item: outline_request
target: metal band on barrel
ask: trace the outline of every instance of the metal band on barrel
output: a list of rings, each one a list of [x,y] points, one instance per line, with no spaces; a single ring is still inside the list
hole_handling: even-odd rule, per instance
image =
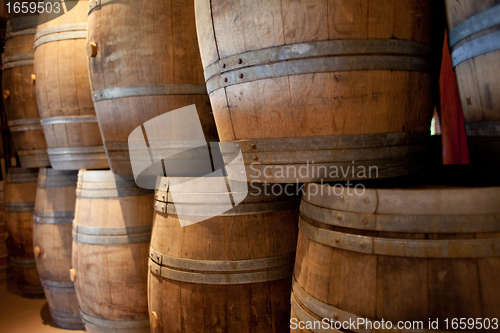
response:
[[[93,330],[98,332],[107,333],[125,332],[128,333],[149,333],[151,332],[149,319],[147,320],[124,321],[112,320],[108,320],[94,317],[90,316],[83,312],[80,307],[80,313],[85,324],[87,326]]]
[[[64,32],[81,31],[87,31],[87,23],[77,23],[75,24],[70,24],[57,26],[41,30],[41,31],[37,32],[35,36],[35,40],[37,40],[42,37],[47,35]]]
[[[81,329],[85,330],[84,329],[83,322],[80,313],[71,313],[63,312],[50,308],[50,311],[53,318],[56,323],[57,323],[58,319],[64,322],[65,323],[69,323],[80,324]],[[73,293],[75,292],[74,290]]]
[[[51,292],[58,293],[75,293],[75,289],[74,284],[73,282],[63,282],[47,280],[42,278],[40,278],[43,288]]]
[[[44,118],[40,121],[42,126],[54,125],[59,124],[64,124],[85,123],[97,123],[97,117],[93,115],[82,115],[80,116],[76,116],[58,117]]]
[[[100,6],[110,3],[116,0],[90,0],[89,2],[89,6],[88,15],[89,13],[89,16],[92,11]]]
[[[461,63],[472,58],[491,52],[495,51],[500,50],[500,30],[495,32],[473,40],[461,46],[454,50],[451,54],[453,66],[454,67],[458,66]]]
[[[74,227],[73,238],[75,242],[87,244],[100,245],[118,245],[123,244],[146,243],[150,243],[152,226],[146,226],[123,228],[106,228],[88,227],[75,225]]]
[[[10,170],[9,169],[9,173],[7,173],[6,181],[9,183],[26,183],[37,182],[38,180],[38,173],[36,172],[29,172],[29,171],[21,173],[11,173]]]
[[[26,66],[33,66],[34,64],[34,60],[18,60],[20,61],[15,61],[7,63],[3,65],[3,70],[6,70],[12,68]]]
[[[15,55],[8,57],[4,57],[2,60],[2,64],[4,65],[10,62],[12,62],[22,60],[30,60],[34,59],[34,54],[18,54],[20,55]]]
[[[456,45],[460,41],[477,33],[500,24],[500,5],[497,5],[468,19],[456,26],[449,34],[449,44],[450,48]]]
[[[314,226],[299,218],[299,229],[302,234],[308,238],[318,243],[331,247],[360,253],[390,256],[416,258],[475,258],[496,257],[500,256],[500,238],[496,239],[426,240],[404,239],[387,238],[364,236],[328,230]]]
[[[41,130],[43,129],[41,125],[40,124],[40,118],[30,118],[26,119],[21,119],[8,121],[8,124],[11,132],[16,132],[34,130]]]
[[[35,210],[33,217],[34,222],[38,224],[72,224],[74,216],[74,211],[64,211],[58,212],[48,211],[42,212]]]
[[[5,202],[4,206],[5,208],[5,212],[30,212],[34,211],[35,203],[36,202]]]
[[[34,46],[35,51],[37,49],[36,48],[43,44],[49,43],[57,41],[67,40],[78,39],[86,39],[87,37],[87,31],[76,31],[74,32],[70,32],[62,33],[54,35],[51,35],[39,38],[35,43]]]
[[[99,91],[93,93],[92,96],[94,103],[107,100],[130,97],[146,96],[169,95],[207,95],[206,84],[166,84],[164,85],[156,85],[134,86],[112,88]]]
[[[9,258],[13,266],[21,268],[37,268],[35,259],[24,259],[12,257]]]
[[[37,31],[37,29],[25,29],[27,30],[23,30],[15,32],[7,32],[5,38],[6,40],[11,38],[28,35],[35,35]]]

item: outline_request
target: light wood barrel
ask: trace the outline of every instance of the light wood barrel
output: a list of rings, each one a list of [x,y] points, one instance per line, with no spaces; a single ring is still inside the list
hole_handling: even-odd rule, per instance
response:
[[[21,30],[12,30],[10,21],[7,28],[5,47],[3,55],[3,93],[10,130],[19,155],[21,166],[25,168],[45,167],[51,165],[46,151],[47,147],[40,121],[35,92],[33,39],[36,32],[36,28]],[[23,22],[30,23],[36,16],[15,18],[14,26],[22,27]]]
[[[183,0],[172,3],[161,0],[140,0],[123,3],[111,1],[91,3],[88,22],[88,47],[90,79],[93,93],[93,99],[110,166],[114,173],[131,175],[132,171],[128,149],[128,138],[132,131],[147,121],[173,110],[195,104],[206,140],[214,140],[218,138],[212,113],[203,78],[203,73],[196,36],[193,0]],[[162,141],[190,139],[190,134],[178,129],[174,131],[165,131],[165,138],[155,140]],[[149,145],[158,148],[168,148],[168,144],[160,142]]]
[[[43,292],[33,253],[33,219],[35,203],[38,173],[38,169],[10,168],[7,175],[5,190],[5,215],[7,238],[7,244],[9,256],[17,283],[22,293],[28,297],[34,297],[43,296]]]
[[[34,253],[39,273],[54,323],[59,327],[67,329],[85,329],[80,314],[74,284],[70,279],[68,272],[71,268],[72,228],[76,198],[75,194],[77,179],[77,171],[59,171],[51,169],[40,169],[39,174],[34,216],[34,226],[33,233]]]
[[[424,327],[419,332],[436,332],[428,328],[429,319],[439,319],[439,331],[447,331],[444,320],[448,318],[449,331],[452,318],[498,318],[500,314],[500,287],[496,281],[500,270],[500,187],[471,188],[467,187],[425,186],[396,189],[358,189],[358,196],[351,190],[351,195],[326,185],[311,184],[306,187],[302,200],[292,302],[292,321],[312,322],[326,319],[335,323],[363,318],[373,321],[391,321],[395,330],[398,321],[423,321]],[[325,332],[317,329],[308,330],[292,329],[292,332]],[[352,332],[371,332],[358,327]],[[417,332],[415,328],[404,332]]]
[[[244,201],[230,210],[218,215],[218,209],[229,197],[223,177],[202,178],[204,187],[184,183],[185,187],[174,196],[167,189],[167,178],[162,178],[156,194],[155,214],[149,261],[148,297],[152,332],[234,332],[249,333],[288,332],[291,277],[295,255],[298,211],[298,198],[284,195],[265,195],[252,189]],[[181,227],[178,214],[179,210],[186,219],[205,218],[202,222]],[[230,193],[234,200],[242,194],[233,189]]]
[[[466,129],[468,137],[468,143],[471,153],[472,163],[480,165],[482,170],[491,175],[495,175],[500,178],[499,168],[500,164],[500,97],[498,93],[500,89],[500,80],[497,74],[500,69],[500,0],[468,1],[445,0],[448,23],[450,49],[466,123]]]
[[[115,175],[109,171],[90,171],[80,170],[77,187],[77,197],[74,222],[73,257],[73,269],[71,273],[74,281],[81,313],[87,332],[118,332],[122,330],[133,333],[150,332],[147,305],[147,262],[153,214],[153,193],[135,186],[134,177]]]
[[[3,284],[7,278],[7,272],[9,263],[8,258],[8,253],[7,248],[5,242],[5,231],[4,208],[4,181],[0,181],[0,284]]]
[[[436,11],[430,0],[406,0],[394,2],[381,2],[336,0],[327,2],[307,1],[281,3],[276,1],[254,4],[233,1],[195,0],[198,37],[207,86],[221,142],[234,142],[240,145],[250,181],[282,183],[368,178],[394,177],[411,173],[418,169],[429,132],[433,109],[431,88],[433,20]],[[348,171],[343,175],[338,169],[367,168],[369,166],[379,167],[379,174],[365,177]]]
[[[86,62],[87,26],[88,1],[77,1],[77,5],[65,14],[38,26],[37,33],[35,37],[35,51],[34,56],[37,98],[41,121],[48,147],[48,154],[53,168],[63,170],[96,169],[105,169],[109,168],[93,104]],[[42,14],[40,18],[46,20],[50,19],[50,15]]]

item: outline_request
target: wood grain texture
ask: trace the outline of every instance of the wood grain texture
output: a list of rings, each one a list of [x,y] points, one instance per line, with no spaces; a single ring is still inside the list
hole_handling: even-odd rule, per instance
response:
[[[198,45],[196,38],[193,0],[172,1],[155,0],[153,1],[134,1],[124,5],[111,2],[92,11],[89,16],[88,41],[97,43],[97,57],[88,59],[92,91],[96,92],[105,89],[132,86],[181,84],[203,84],[204,80]],[[206,139],[218,139],[209,100],[207,95],[163,95],[131,97],[96,102],[95,106],[104,142],[127,142],[129,134],[137,127],[150,119],[185,106],[195,104]],[[111,169],[118,174],[133,174],[127,157],[126,162],[120,162],[111,152],[109,156]]]
[[[370,70],[372,71],[336,72],[295,75],[237,84],[214,91],[210,95],[218,131],[221,141],[273,138],[290,138],[339,135],[428,131],[432,114],[431,87],[431,74],[412,71],[398,71]],[[375,1],[371,0],[285,1],[248,2],[240,0],[196,0],[197,29],[204,68],[216,61],[236,54],[289,44],[344,39],[384,39],[407,40],[431,44],[433,26],[431,1]]]

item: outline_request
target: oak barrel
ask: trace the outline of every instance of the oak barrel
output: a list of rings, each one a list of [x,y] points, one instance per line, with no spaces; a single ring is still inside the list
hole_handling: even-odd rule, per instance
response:
[[[78,177],[76,206],[75,211],[73,245],[73,268],[70,275],[74,281],[81,313],[87,332],[104,332],[125,330],[132,333],[150,332],[147,304],[147,262],[153,214],[153,193],[135,186],[134,177],[114,175],[111,171],[90,171],[80,170]]]
[[[28,297],[32,297],[43,296],[43,291],[36,265],[33,252],[33,221],[36,193],[38,173],[38,169],[11,168],[8,170],[5,187],[5,217],[7,237],[7,246],[16,281],[22,293]]]
[[[351,318],[355,322],[360,318],[376,321],[391,321],[394,329],[399,321],[421,321],[425,324],[418,332],[436,332],[429,328],[429,319],[439,319],[439,331],[452,330],[452,318],[498,318],[500,314],[500,287],[496,281],[500,270],[500,206],[500,187],[475,187],[421,186],[387,189],[357,187],[357,195],[351,187],[350,194],[328,185],[310,184],[305,189],[300,208],[299,232],[292,299],[292,332],[321,332],[317,329],[307,330],[296,329],[295,323],[320,321],[324,318],[336,325]],[[364,327],[357,327],[354,332],[361,332]],[[448,317],[448,329],[445,321]],[[375,332],[378,326],[372,326]]]
[[[288,332],[290,288],[297,234],[298,199],[275,191],[276,195],[269,193],[265,195],[262,188],[250,188],[250,194],[238,205],[234,207],[228,197],[244,199],[246,194],[235,185],[228,194],[225,180],[221,177],[200,178],[189,185],[190,178],[162,178],[156,193],[155,212],[149,262],[148,295],[151,325],[154,332],[224,332],[253,333]],[[183,219],[201,222],[181,227],[180,215]],[[183,186],[175,195],[172,191],[172,181]],[[229,210],[219,215],[219,208],[226,204]]]
[[[36,93],[41,121],[48,147],[48,154],[53,168],[61,170],[100,169],[105,169],[109,168],[93,104],[86,62],[86,50],[88,1],[77,1],[73,8],[64,15],[54,18],[55,13],[49,14],[41,14],[40,19],[48,22],[39,25],[35,37],[34,65],[36,77]]]
[[[472,163],[480,166],[482,171],[500,178],[500,125],[500,78],[496,74],[500,69],[500,1],[496,0],[474,1],[445,0],[449,34],[449,44],[459,89],[461,102],[464,114]]]
[[[195,104],[205,140],[217,140],[217,134],[213,117],[203,78],[203,74],[196,35],[193,0],[184,0],[172,2],[159,0],[141,1],[123,3],[111,1],[103,2],[91,2],[88,23],[88,49],[90,78],[96,112],[110,166],[114,173],[131,175],[132,171],[129,155],[128,139],[133,130],[150,120],[167,112]],[[177,129],[173,126],[172,130],[164,131],[161,138],[148,138],[151,146],[158,148],[168,148],[171,143],[161,141],[190,140],[193,134]],[[184,126],[187,121],[179,120],[178,128]],[[188,121],[198,122],[197,118]]]
[[[71,282],[68,272],[71,268],[72,228],[76,198],[75,194],[77,179],[77,171],[59,171],[51,169],[39,169],[38,184],[36,196],[33,233],[34,253],[39,273],[54,323],[59,327],[66,329],[85,329],[79,312],[78,303],[73,282]]]
[[[429,131],[433,110],[432,97],[433,7],[432,0],[409,0],[384,2],[335,0],[326,2],[311,1],[289,1],[284,4],[275,0],[256,3],[216,0],[195,0],[198,37],[207,86],[221,142],[236,142],[241,148],[250,181],[282,183],[393,177],[412,173],[418,169]],[[379,173],[365,176],[348,169],[364,169],[370,166],[377,167]]]
[[[25,168],[45,167],[51,165],[46,151],[47,147],[40,121],[35,92],[34,62],[33,39],[36,32],[36,28],[20,30],[13,30],[11,26],[23,28],[25,20],[28,24],[37,16],[29,16],[14,19],[8,22],[5,46],[3,57],[3,93],[8,121],[14,142],[18,151],[21,166]]]

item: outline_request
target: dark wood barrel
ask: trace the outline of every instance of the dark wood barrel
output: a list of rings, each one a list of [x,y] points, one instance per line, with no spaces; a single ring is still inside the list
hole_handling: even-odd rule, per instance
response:
[[[38,26],[37,33],[35,37],[35,50],[34,57],[36,80],[36,92],[41,121],[48,147],[48,154],[53,168],[63,170],[96,169],[105,169],[109,168],[93,104],[86,62],[86,50],[88,1],[77,1],[75,6],[65,14]],[[47,14],[41,14],[40,18],[46,20],[52,18]]]
[[[436,332],[429,328],[429,320],[439,320],[439,331],[452,330],[452,318],[489,318],[491,331],[491,319],[500,317],[500,288],[497,277],[500,272],[500,206],[500,187],[473,188],[469,187],[425,186],[395,189],[357,189],[357,195],[351,187],[350,192],[325,185],[311,184],[306,187],[302,200],[292,302],[292,329],[299,320],[304,323],[331,319],[335,323],[363,318],[373,321],[391,321],[394,329],[399,321],[423,322],[425,326],[404,332]],[[309,330],[296,328],[291,332],[324,332],[317,329]],[[370,332],[358,326],[353,332]],[[448,317],[448,330],[445,322]]]
[[[282,4],[277,1],[253,4],[219,0],[195,0],[198,37],[207,86],[221,142],[237,142],[242,150],[249,180],[279,183],[393,177],[411,173],[418,169],[429,132],[433,109],[432,98],[433,6],[431,0],[406,0],[394,2],[349,1],[343,0],[320,2],[311,0]],[[365,175],[357,172],[370,167],[378,167],[378,174]]]
[[[195,30],[194,5],[193,0],[183,0],[172,3],[159,0],[146,1],[142,0],[123,3],[112,1],[91,3],[88,22],[88,49],[90,78],[94,103],[111,169],[114,173],[132,175],[132,168],[130,163],[128,138],[132,131],[151,119],[171,111],[194,104],[206,139],[213,140],[217,139],[215,125],[203,78],[203,74]],[[165,138],[149,138],[151,147],[168,148],[168,144],[161,141],[190,139],[191,133],[164,131]],[[154,140],[160,141],[154,144],[150,142]],[[185,125],[183,121],[178,127]]]
[[[34,216],[33,238],[34,252],[38,270],[54,323],[59,327],[66,329],[85,329],[80,314],[74,284],[70,279],[68,272],[71,268],[72,240],[72,224],[74,216],[76,197],[75,193],[77,180],[77,171],[59,171],[51,169],[40,169],[39,173]]]
[[[244,201],[234,207],[230,198],[237,204],[236,198],[245,199],[246,192],[231,183],[231,193],[227,192],[226,181],[221,177],[195,179],[162,178],[156,194],[155,212],[149,262],[148,297],[152,332],[210,332],[273,333],[289,331],[289,307],[292,267],[294,263],[297,233],[298,201],[296,196],[290,197],[275,191],[276,195],[252,188]],[[183,183],[181,188],[172,193],[173,182]]]
[[[50,162],[46,151],[47,147],[40,121],[35,92],[34,60],[33,39],[36,32],[36,28],[21,30],[12,29],[11,25],[21,28],[32,21],[37,16],[29,16],[14,19],[8,23],[3,61],[3,93],[10,130],[19,155],[21,166],[25,168],[33,168],[50,166]]]
[[[37,269],[33,251],[33,219],[35,203],[38,173],[38,169],[10,168],[8,172],[5,187],[5,215],[7,238],[7,245],[9,254],[9,258],[12,265],[16,281],[22,293],[28,297],[43,297],[43,290]]]
[[[472,163],[478,165],[483,173],[500,178],[500,95],[496,92],[500,91],[500,79],[496,74],[500,68],[500,19],[500,0],[469,1],[447,0],[445,2],[449,33],[449,45],[460,94],[461,101],[465,119],[468,138],[468,143],[471,154]]]
[[[70,273],[75,285],[80,310],[87,332],[117,332],[122,330],[133,333],[143,333],[150,332],[147,304],[147,260],[151,235],[151,226],[153,215],[153,192],[136,187],[133,177],[115,175],[110,171],[89,171],[81,170],[78,177],[76,206],[75,211],[73,249],[73,268]]]

